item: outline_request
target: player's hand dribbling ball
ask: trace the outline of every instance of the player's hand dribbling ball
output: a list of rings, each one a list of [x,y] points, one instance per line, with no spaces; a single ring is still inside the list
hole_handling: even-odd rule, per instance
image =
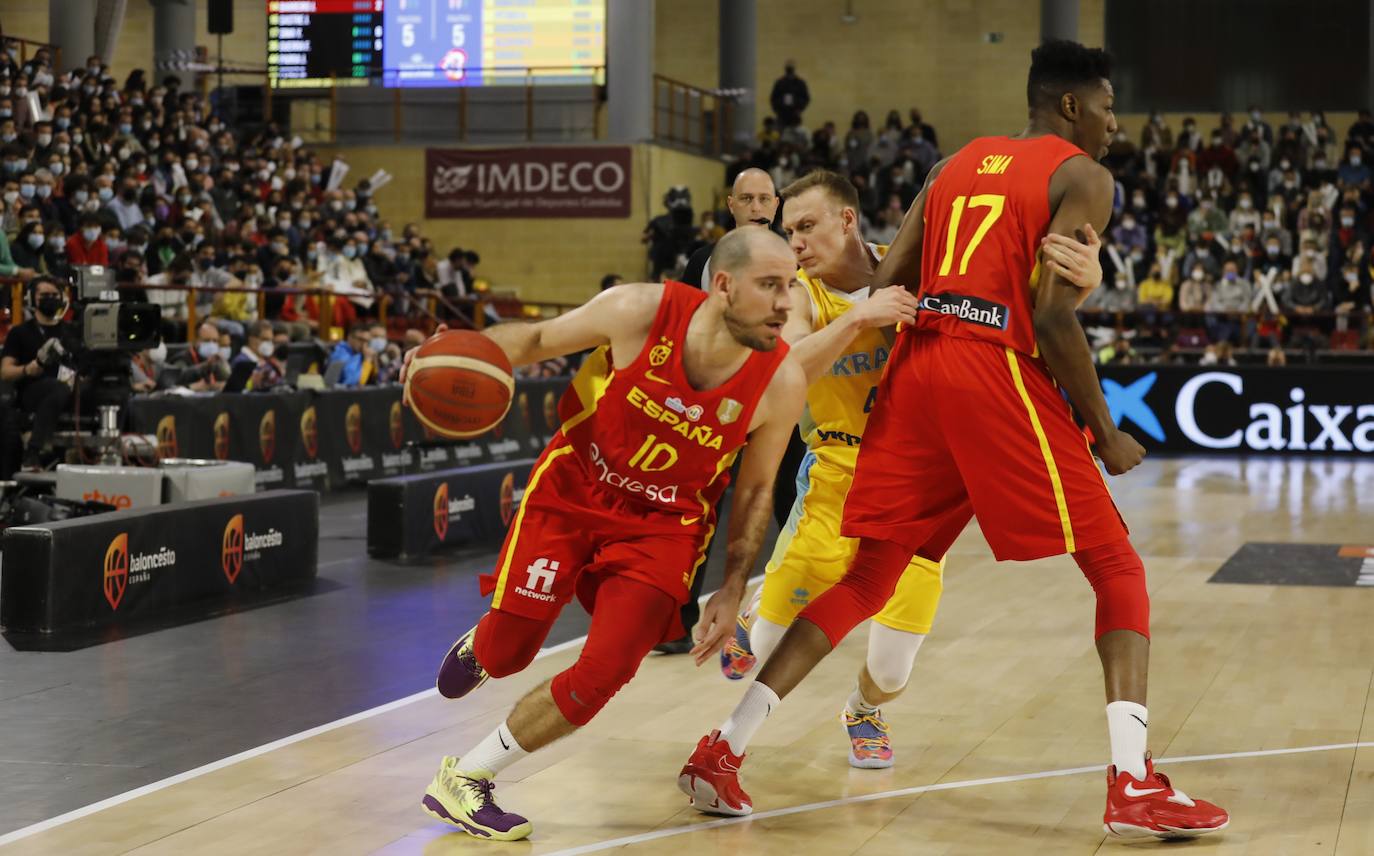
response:
[[[511,365],[503,350],[492,339],[474,331],[442,329],[407,356],[404,378],[404,399],[422,424],[440,436],[451,439],[469,439],[488,432],[502,421],[511,406],[514,384]]]

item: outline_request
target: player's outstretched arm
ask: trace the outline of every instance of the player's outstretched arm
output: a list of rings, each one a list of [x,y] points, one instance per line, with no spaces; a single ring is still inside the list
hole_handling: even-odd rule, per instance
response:
[[[662,284],[625,284],[603,291],[578,308],[552,319],[535,323],[506,322],[482,331],[501,346],[514,367],[535,363],[607,344],[631,331],[647,329],[659,304],[663,288]]]
[[[890,285],[902,285],[914,295],[919,291],[925,221],[924,214],[925,201],[930,188],[938,175],[950,158],[945,158],[933,166],[926,178],[922,188],[904,216],[902,223],[886,254],[877,267],[871,285],[873,293]]]
[[[774,481],[790,437],[801,415],[807,384],[803,370],[790,354],[776,371],[759,405],[764,419],[751,431],[735,485],[728,526],[724,583],[704,606],[695,636],[697,643],[691,652],[698,666],[717,655],[734,631],[736,618],[744,593],[749,572],[756,561],[772,517]]]
[[[1121,474],[1136,466],[1144,456],[1143,450],[1133,438],[1115,427],[1101,389],[1086,337],[1074,313],[1083,296],[1079,288],[1050,267],[1045,267],[1036,294],[1033,321],[1039,349],[1056,381],[1065,389],[1096,440],[1098,453],[1110,474]],[[1051,181],[1051,201],[1058,200],[1049,227],[1049,233],[1074,236],[1081,224],[1088,223],[1098,230],[1104,228],[1110,216],[1114,188],[1112,176],[1104,167],[1085,157],[1073,157],[1060,166]]]
[[[792,346],[791,355],[803,369],[808,385],[814,383],[830,369],[859,332],[866,329],[890,327],[900,322],[914,324],[918,302],[913,293],[904,289],[886,289],[872,294],[819,331],[813,331],[810,316],[810,298],[799,284],[792,289],[793,314],[804,312],[806,318],[795,320],[790,317],[782,336]]]

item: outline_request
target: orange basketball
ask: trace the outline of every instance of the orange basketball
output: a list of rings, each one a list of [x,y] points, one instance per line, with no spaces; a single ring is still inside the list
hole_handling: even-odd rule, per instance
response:
[[[451,330],[430,338],[417,349],[408,369],[405,384],[406,396],[415,415],[423,425],[440,436],[452,439],[473,438],[488,432],[502,421],[511,406],[514,387],[511,364],[502,349],[488,337],[473,331]]]

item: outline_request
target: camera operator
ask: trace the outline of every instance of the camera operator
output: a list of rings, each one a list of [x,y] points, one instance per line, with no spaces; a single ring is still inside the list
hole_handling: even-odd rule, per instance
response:
[[[72,325],[62,321],[68,307],[64,286],[51,276],[39,275],[29,282],[29,299],[34,317],[10,329],[0,353],[0,380],[15,383],[17,401],[21,411],[34,416],[30,438],[24,454],[24,468],[39,469],[43,458],[51,454],[51,443],[59,414],[67,407],[72,395],[72,372],[61,365],[62,357],[80,337]]]

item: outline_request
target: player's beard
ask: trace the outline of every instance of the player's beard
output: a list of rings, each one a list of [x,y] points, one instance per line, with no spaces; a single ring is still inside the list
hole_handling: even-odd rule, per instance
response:
[[[733,338],[742,345],[756,351],[771,351],[776,349],[780,336],[770,329],[762,326],[770,321],[786,322],[785,316],[770,316],[753,321],[744,321],[733,309],[733,296],[731,296],[723,313],[723,319],[728,330]]]

